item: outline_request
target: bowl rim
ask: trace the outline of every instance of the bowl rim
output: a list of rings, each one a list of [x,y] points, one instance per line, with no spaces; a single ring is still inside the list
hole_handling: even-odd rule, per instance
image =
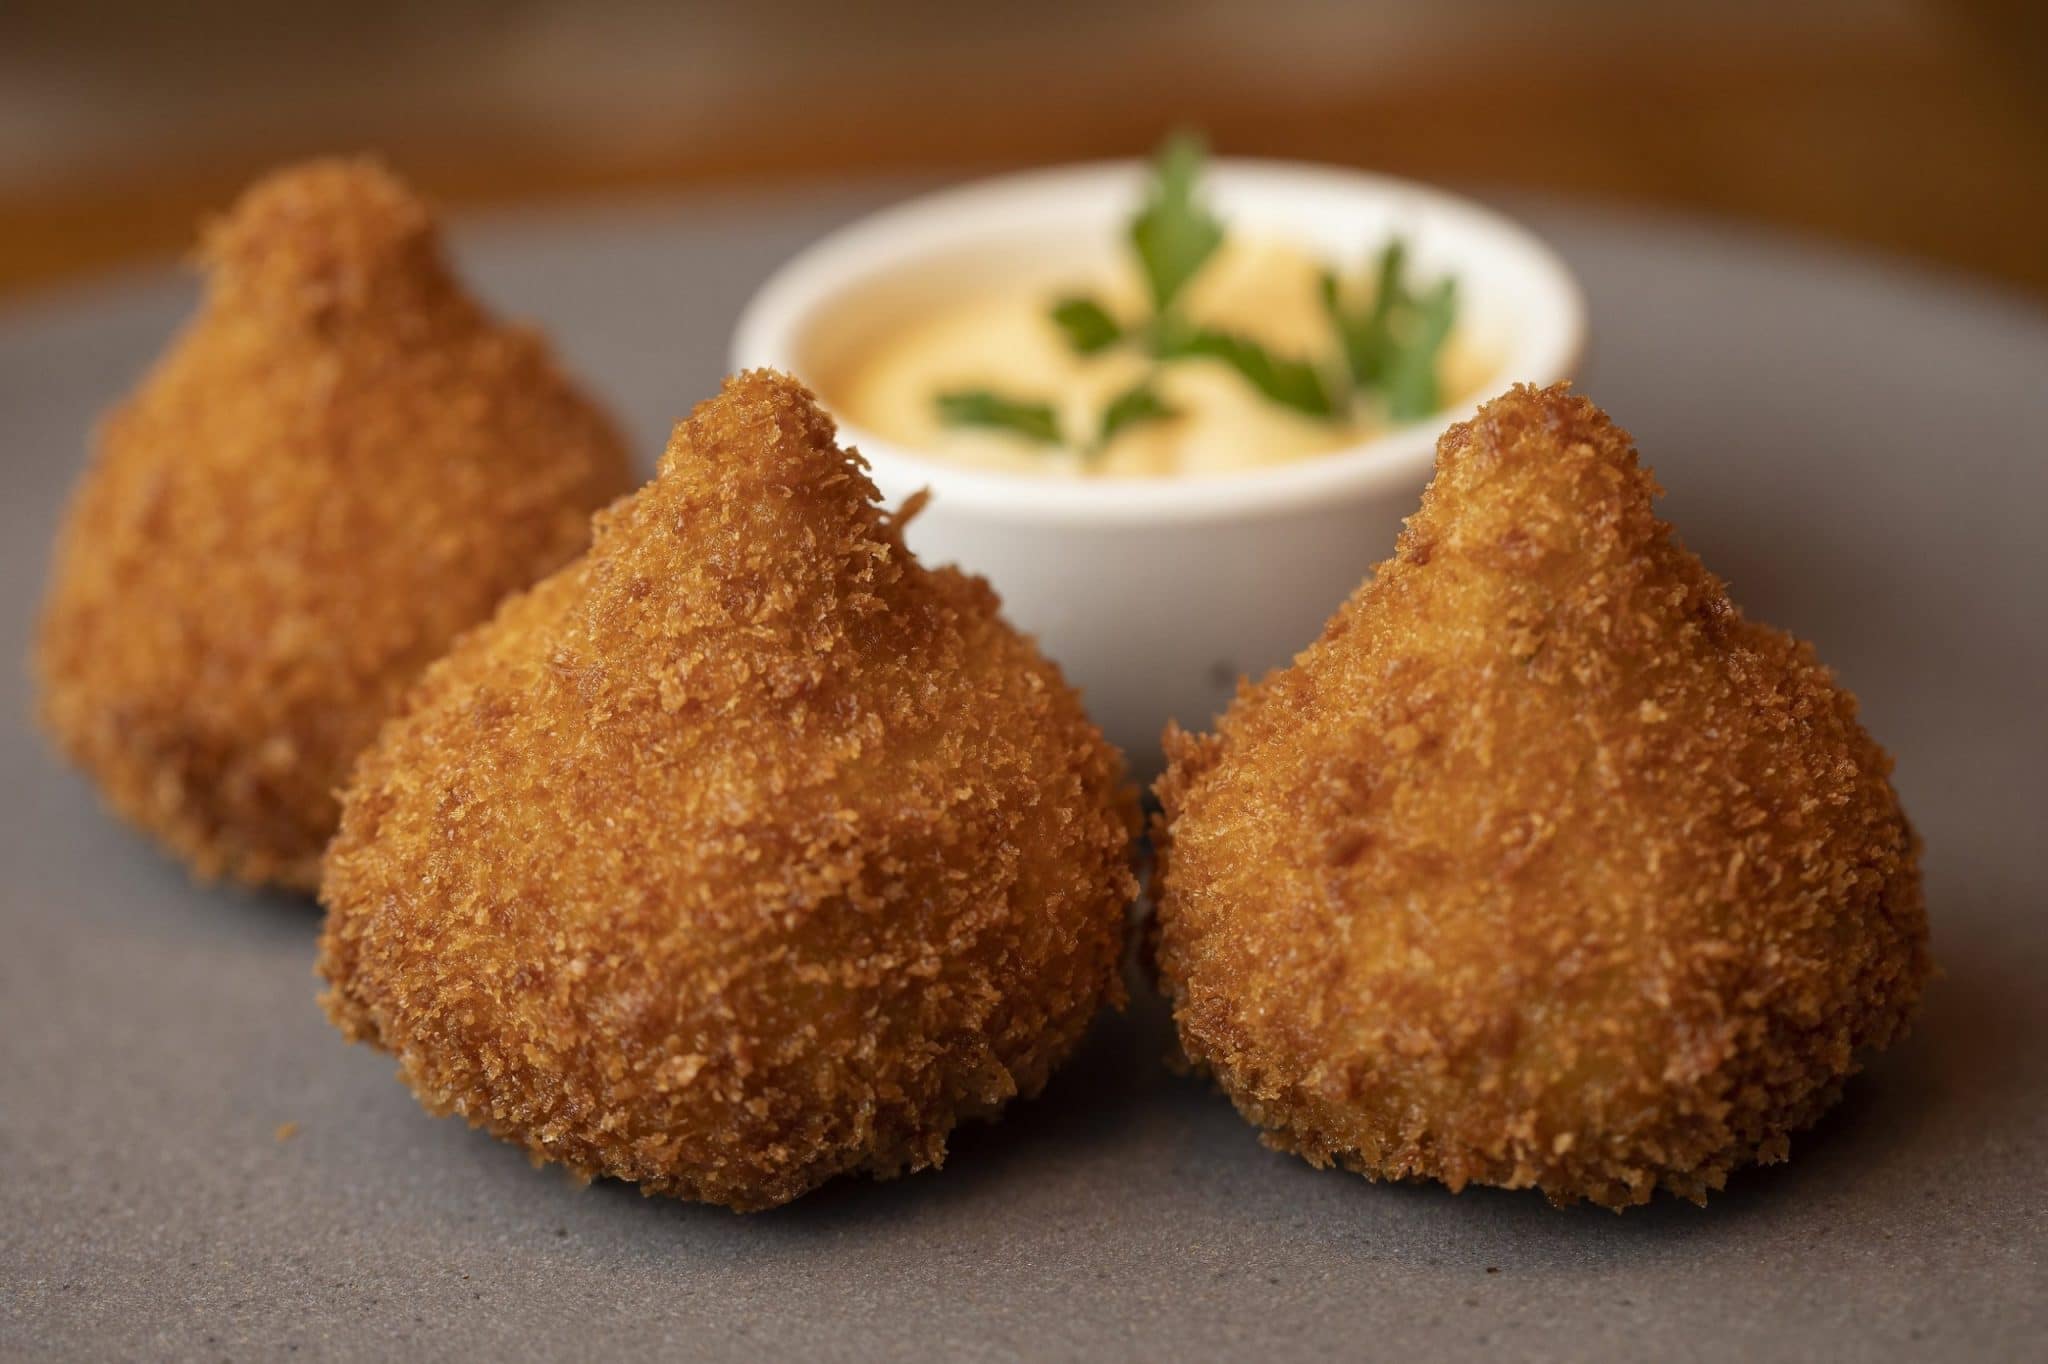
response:
[[[1583,357],[1586,330],[1584,290],[1556,252],[1531,230],[1496,210],[1421,182],[1336,165],[1224,156],[1207,167],[1208,184],[1235,198],[1267,191],[1353,200],[1356,204],[1424,206],[1433,218],[1452,219],[1520,276],[1541,303],[1524,317],[1516,343],[1479,396],[1369,440],[1288,463],[1208,475],[1060,478],[959,465],[918,451],[837,417],[842,441],[858,450],[886,495],[930,488],[937,507],[1013,524],[1048,521],[1114,526],[1253,519],[1409,490],[1432,464],[1437,440],[1447,426],[1467,419],[1509,382],[1548,384],[1570,377]],[[1080,207],[1112,192],[1125,199],[1148,163],[1132,158],[1062,164],[983,178],[913,196],[828,232],[784,262],[754,291],[735,324],[729,355],[734,370],[768,367],[794,373],[800,338],[820,310],[861,277],[913,263],[924,252],[997,234],[1020,201],[1066,200]]]

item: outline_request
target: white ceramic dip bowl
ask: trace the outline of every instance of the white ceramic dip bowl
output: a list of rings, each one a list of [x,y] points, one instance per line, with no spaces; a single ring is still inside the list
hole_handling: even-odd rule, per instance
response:
[[[1203,729],[1230,700],[1238,679],[1283,664],[1316,638],[1325,619],[1392,549],[1395,536],[1429,478],[1437,435],[1478,406],[1468,400],[1421,421],[1332,452],[1238,473],[1156,478],[1057,477],[974,468],[918,452],[841,420],[842,440],[859,448],[890,506],[927,487],[932,501],[908,529],[908,544],[929,564],[953,562],[992,581],[1009,615],[1084,692],[1091,714],[1146,781],[1160,767],[1159,738],[1168,719]],[[965,290],[1042,279],[1049,293],[1105,267],[1125,248],[1125,225],[1141,198],[1149,168],[1136,161],[1050,169],[1002,177],[914,199],[835,232],[794,257],[761,287],[742,314],[731,348],[734,368],[773,366],[810,382],[846,371],[849,355]],[[1584,347],[1584,306],[1577,284],[1551,250],[1520,226],[1467,200],[1412,182],[1332,167],[1222,159],[1202,179],[1207,199],[1232,233],[1287,239],[1339,263],[1360,263],[1392,234],[1404,237],[1415,278],[1457,277],[1464,342],[1496,362],[1477,395],[1490,398],[1516,382],[1547,384],[1571,376]]]

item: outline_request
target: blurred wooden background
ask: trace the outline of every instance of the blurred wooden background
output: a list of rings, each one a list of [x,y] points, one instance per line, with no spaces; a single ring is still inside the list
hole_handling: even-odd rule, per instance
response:
[[[1428,5],[1375,0],[1048,0],[1000,6],[900,0],[864,5],[807,0],[727,5],[577,0],[303,0],[299,3],[6,0],[0,7],[0,291],[24,289],[185,248],[196,221],[268,164],[317,151],[378,149],[444,202],[460,205],[903,171],[965,173],[1033,162],[1144,151],[1168,125],[1203,126],[1224,152],[1314,157],[1479,187],[1534,189],[1764,221],[1961,268],[2048,296],[2048,5],[2028,0],[1727,0],[1713,5],[1597,0],[1444,0]]]

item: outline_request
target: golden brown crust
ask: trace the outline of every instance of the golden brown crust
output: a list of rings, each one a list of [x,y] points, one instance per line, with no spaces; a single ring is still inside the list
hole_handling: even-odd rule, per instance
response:
[[[430,216],[402,185],[373,163],[331,160],[290,169],[258,183],[207,237],[208,291],[203,309],[136,392],[108,417],[58,542],[36,653],[42,723],[118,811],[182,855],[198,875],[311,889],[339,811],[333,793],[404,687],[462,630],[486,618],[501,597],[559,566],[586,543],[589,513],[628,489],[628,461],[613,427],[560,373],[536,336],[496,324],[465,296],[445,265]]]
[[[1662,1188],[1701,1202],[1737,1164],[1783,1159],[1789,1138],[1833,1101],[1859,1049],[1884,1046],[1905,1026],[1929,969],[1916,842],[1889,782],[1890,760],[1855,721],[1855,703],[1801,642],[1745,619],[1651,509],[1657,490],[1625,431],[1562,387],[1514,390],[1442,438],[1435,477],[1396,550],[1291,667],[1243,688],[1213,737],[1168,736],[1156,953],[1185,1047],[1276,1146],[1374,1175],[1540,1188],[1555,1200],[1629,1206]]]
[[[1056,669],[1002,621],[986,583],[919,565],[808,393],[779,375],[738,376],[678,428],[655,482],[601,516],[589,555],[520,597],[433,667],[358,770],[326,868],[325,1005],[343,1031],[391,1050],[420,1099],[578,1171],[746,1210],[778,1205],[842,1171],[887,1175],[940,1162],[950,1128],[1038,1090],[1105,1000],[1114,1000],[1136,806],[1119,764]]]

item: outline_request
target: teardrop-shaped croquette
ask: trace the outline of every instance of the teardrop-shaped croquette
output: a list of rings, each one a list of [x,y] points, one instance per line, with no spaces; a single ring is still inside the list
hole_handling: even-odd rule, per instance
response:
[[[1003,621],[985,582],[912,559],[857,458],[834,447],[832,425],[795,382],[760,371],[736,378],[678,427],[655,482],[601,516],[589,554],[507,606],[429,672],[357,771],[323,882],[325,1005],[343,1032],[391,1051],[420,1099],[578,1172],[638,1181],[645,1190],[756,1210],[784,1202],[845,1171],[885,1175],[940,1163],[951,1128],[1038,1090],[1105,1002],[1115,1000],[1136,808],[1119,763],[1055,668]]]
[[[58,541],[36,654],[40,718],[67,756],[97,782],[109,805],[183,857],[198,875],[312,890],[349,765],[420,671],[507,595],[557,568],[586,544],[590,513],[630,487],[625,450],[606,418],[561,375],[537,336],[498,324],[466,295],[445,264],[432,218],[403,186],[373,163],[331,160],[284,171],[256,185],[205,239],[209,281],[202,310],[130,398],[107,419]]]
[[[1169,734],[1155,956],[1184,1046],[1276,1147],[1373,1175],[1539,1188],[1557,1202],[1644,1203],[1658,1187],[1701,1201],[1739,1164],[1784,1159],[1789,1137],[1832,1103],[1861,1049],[1887,1045],[1908,1021],[1930,968],[1916,842],[1888,779],[1891,761],[1857,723],[1855,702],[1801,642],[1745,618],[1651,508],[1657,490],[1628,436],[1590,403],[1559,389],[1515,389],[1442,438],[1435,478],[1389,560],[1290,667],[1242,690],[1212,737]]]

